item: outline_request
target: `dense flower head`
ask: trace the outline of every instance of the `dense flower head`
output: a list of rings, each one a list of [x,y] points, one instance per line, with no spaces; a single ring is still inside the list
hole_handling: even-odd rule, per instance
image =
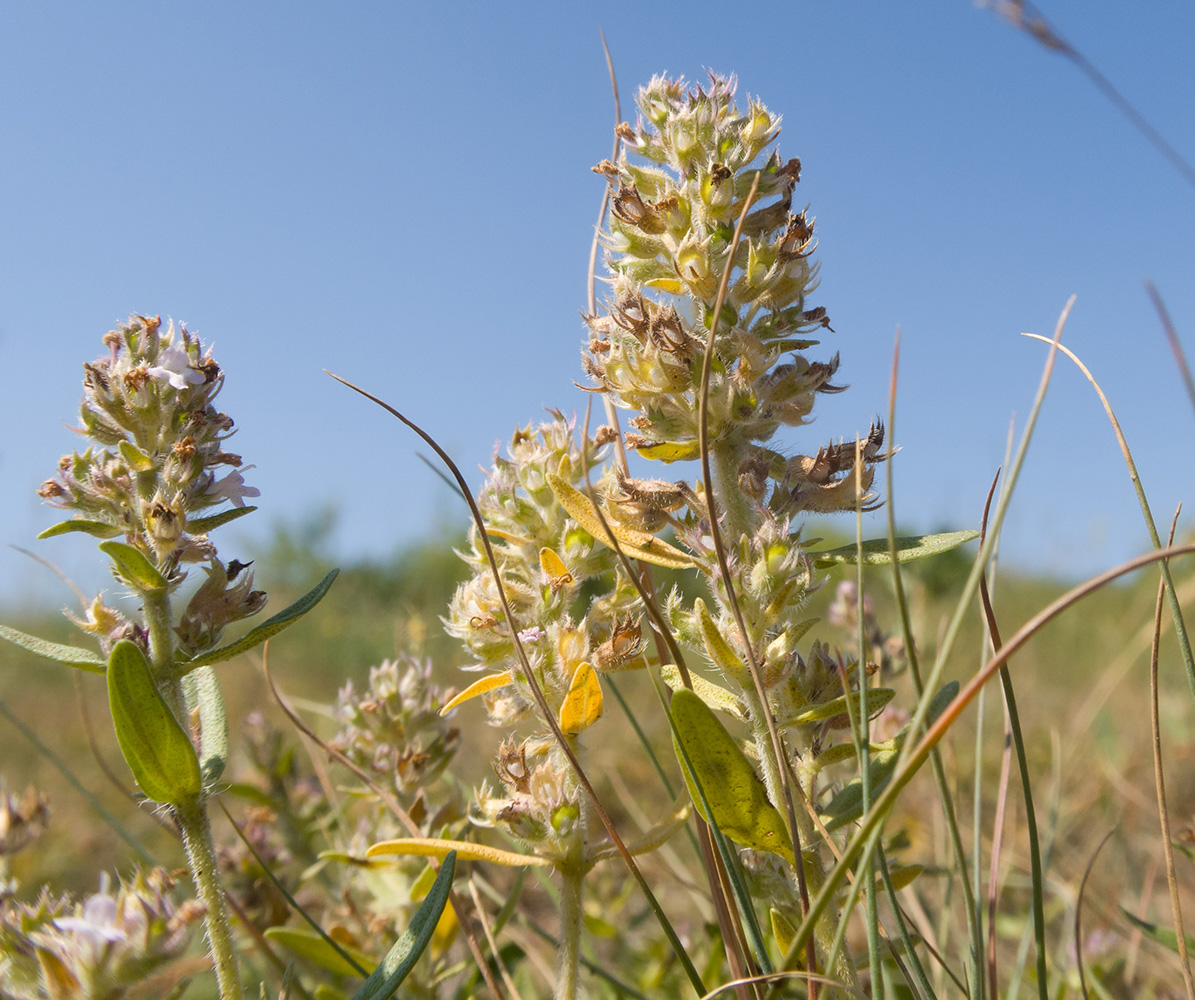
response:
[[[63,1000],[118,1000],[163,965],[180,956],[188,941],[190,928],[202,916],[202,906],[194,901],[176,904],[173,899],[174,879],[160,868],[135,875],[112,892],[106,875],[101,881],[100,891],[79,902],[53,898],[46,892],[32,905],[6,901],[0,909],[0,996],[21,1000],[51,996]]]

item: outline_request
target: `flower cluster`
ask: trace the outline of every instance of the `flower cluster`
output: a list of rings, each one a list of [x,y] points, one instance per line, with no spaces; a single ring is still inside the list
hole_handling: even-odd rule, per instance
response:
[[[77,903],[44,894],[32,905],[8,901],[0,909],[0,996],[17,1000],[37,1000],[49,996],[66,1000],[118,1000],[184,951],[191,927],[202,915],[202,904],[192,901],[176,905],[171,894],[176,883],[164,870],[156,869],[135,875],[112,893],[106,876],[102,878],[100,891]]]
[[[214,645],[227,625],[255,614],[265,606],[266,594],[253,588],[253,576],[246,564],[221,562],[206,532],[249,510],[244,501],[260,494],[244,482],[241,456],[223,450],[234,422],[213,405],[223,383],[223,370],[185,327],[163,326],[157,317],[136,316],[103,338],[109,354],[85,366],[80,431],[94,446],[61,458],[57,476],[41,485],[38,493],[51,504],[76,515],[44,534],[80,531],[104,539],[122,536],[148,559],[174,591],[186,576],[182,564],[204,562],[207,576],[183,612],[176,630],[181,650],[187,655]],[[98,637],[106,650],[120,638],[139,638],[136,628],[97,598],[80,627]],[[226,501],[234,507],[213,515],[211,510]]]

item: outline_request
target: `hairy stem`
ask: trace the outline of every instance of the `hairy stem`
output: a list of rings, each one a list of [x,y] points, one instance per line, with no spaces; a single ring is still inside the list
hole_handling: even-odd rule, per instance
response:
[[[583,870],[575,865],[560,869],[562,877],[562,886],[560,906],[561,922],[558,975],[554,996],[555,1000],[575,1000],[579,995],[580,936],[582,923],[582,896]]]

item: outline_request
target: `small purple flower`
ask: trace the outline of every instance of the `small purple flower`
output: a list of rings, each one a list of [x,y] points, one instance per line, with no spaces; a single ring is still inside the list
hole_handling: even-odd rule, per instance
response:
[[[250,465],[240,470],[234,470],[221,479],[214,482],[207,488],[207,494],[220,500],[226,499],[232,502],[234,506],[244,508],[244,497],[256,498],[260,496],[260,490],[255,487],[245,486],[242,473],[255,467]]]
[[[154,378],[167,380],[174,389],[182,390],[191,385],[203,384],[206,375],[190,366],[190,359],[184,347],[173,344],[158,354],[158,364],[147,369],[149,375]]]

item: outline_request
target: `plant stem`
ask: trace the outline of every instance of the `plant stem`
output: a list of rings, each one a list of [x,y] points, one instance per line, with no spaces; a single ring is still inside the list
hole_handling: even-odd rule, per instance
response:
[[[243,994],[222,886],[219,881],[209,819],[202,800],[187,808],[176,810],[175,816],[181,832],[188,863],[196,888],[197,896],[205,908],[205,926],[209,942],[221,1000],[242,1000]]]
[[[554,996],[555,1000],[577,1000],[579,986],[578,979],[580,952],[583,871],[578,865],[559,868],[562,878],[562,888],[560,904],[561,926],[558,973]]]

